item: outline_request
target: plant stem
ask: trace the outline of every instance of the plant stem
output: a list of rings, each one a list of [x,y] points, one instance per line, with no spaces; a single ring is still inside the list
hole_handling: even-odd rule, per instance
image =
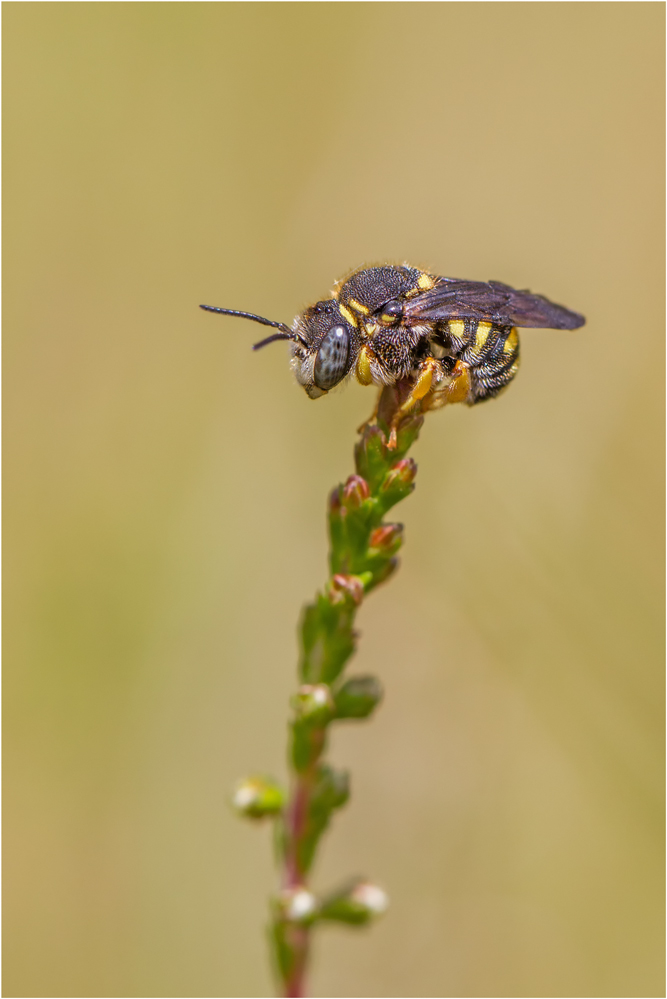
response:
[[[344,804],[349,796],[348,776],[322,763],[329,723],[342,718],[367,718],[381,697],[380,685],[371,677],[359,677],[343,682],[341,673],[355,649],[356,637],[353,628],[356,612],[365,595],[391,575],[398,565],[395,555],[402,543],[402,525],[382,523],[385,513],[413,490],[416,467],[405,455],[419,433],[423,419],[417,406],[399,425],[394,447],[388,447],[391,423],[411,386],[408,380],[381,391],[375,418],[361,428],[355,451],[356,474],[334,490],[329,501],[330,578],[322,593],[304,611],[300,628],[302,654],[299,669],[301,685],[292,702],[296,714],[291,723],[290,755],[291,791],[279,828],[279,850],[282,868],[280,897],[272,903],[272,938],[278,972],[284,997],[304,996],[311,935],[316,919],[328,918],[350,923],[366,922],[373,913],[354,886],[331,896],[330,901],[318,904],[308,887],[308,876],[318,843],[334,810]]]
[[[301,885],[303,876],[298,861],[298,845],[302,836],[309,802],[309,792],[312,781],[312,773],[308,772],[294,777],[294,785],[285,821],[285,859],[284,888],[293,889]]]
[[[285,820],[285,858],[283,888],[291,892],[305,886],[298,858],[298,846],[302,837],[308,808],[310,786],[312,782],[312,773],[295,776],[293,789]],[[288,930],[289,945],[293,955],[292,965],[284,982],[284,993],[286,997],[302,997],[305,993],[305,975],[309,954],[311,927],[306,924],[294,923]]]

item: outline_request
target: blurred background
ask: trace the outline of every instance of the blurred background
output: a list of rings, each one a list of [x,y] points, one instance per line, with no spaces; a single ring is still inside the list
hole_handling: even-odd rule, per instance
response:
[[[5,911],[5,996],[263,996],[273,994],[264,940],[267,896],[274,886],[269,830],[240,824],[229,811],[226,794],[237,777],[258,770],[284,775],[287,700],[295,684],[296,624],[301,605],[324,582],[326,493],[351,472],[355,429],[373,407],[374,391],[354,385],[314,403],[292,381],[283,344],[252,355],[256,327],[200,312],[199,302],[244,309],[287,322],[352,267],[376,261],[409,262],[448,276],[499,280],[544,294],[589,317],[580,332],[525,331],[521,373],[504,397],[473,409],[454,407],[429,416],[417,447],[418,489],[400,510],[407,537],[401,572],[360,611],[361,644],[352,669],[381,676],[387,699],[373,723],[338,729],[330,758],[352,770],[353,797],[327,838],[316,874],[317,888],[363,873],[390,891],[392,910],[369,932],[322,931],[317,938],[311,989],[321,996],[662,996],[663,322],[663,5],[651,3],[132,3],[4,4],[5,188]]]

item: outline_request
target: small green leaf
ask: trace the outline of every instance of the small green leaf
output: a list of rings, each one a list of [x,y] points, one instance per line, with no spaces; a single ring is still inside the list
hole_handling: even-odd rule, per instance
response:
[[[298,845],[299,855],[299,869],[305,873],[309,869],[320,837],[327,827],[333,811],[343,806],[349,798],[349,775],[343,771],[337,771],[325,764],[319,764],[310,793],[304,832]]]
[[[365,880],[356,879],[331,894],[321,902],[319,910],[319,918],[355,925],[364,925],[385,912],[389,904],[388,896],[381,888]]]
[[[372,493],[375,493],[391,463],[396,460],[393,452],[388,452],[386,445],[386,437],[378,425],[364,427],[361,438],[355,447],[355,461],[358,472],[368,483]]]
[[[320,757],[326,748],[326,727],[315,727],[307,723],[295,721],[292,726],[291,759],[295,769],[299,773],[303,773],[309,770]]]
[[[403,458],[417,438],[424,421],[424,416],[417,413],[412,413],[403,420],[399,426],[397,434],[397,443],[394,453],[395,458]]]
[[[336,713],[338,719],[366,718],[370,715],[382,699],[383,691],[379,682],[375,677],[366,675],[349,678],[339,689],[334,696]]]
[[[338,486],[331,494],[329,499],[328,520],[331,551],[336,552],[343,551],[346,543],[344,512],[341,501],[341,495],[342,487]]]
[[[334,604],[329,596],[319,594],[314,604],[308,605],[305,609],[301,626],[302,654],[299,670],[302,683],[331,683],[340,673],[355,649],[355,639],[352,627],[356,608],[355,600],[342,592]]]

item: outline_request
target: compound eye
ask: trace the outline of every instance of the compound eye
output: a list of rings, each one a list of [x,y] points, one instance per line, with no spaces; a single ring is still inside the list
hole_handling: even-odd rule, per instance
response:
[[[344,325],[335,325],[330,329],[321,342],[315,361],[313,378],[316,386],[322,390],[327,391],[341,381],[347,371],[350,342],[349,330]]]
[[[381,321],[387,325],[392,325],[396,323],[401,319],[403,312],[403,304],[398,300],[392,300],[384,305],[381,310]]]

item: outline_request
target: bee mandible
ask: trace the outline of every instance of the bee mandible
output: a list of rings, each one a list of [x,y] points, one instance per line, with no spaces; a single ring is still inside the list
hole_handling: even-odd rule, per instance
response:
[[[450,403],[463,402],[470,406],[495,396],[515,377],[519,364],[519,338],[516,326],[572,330],[584,325],[584,317],[540,296],[517,290],[497,281],[479,282],[436,276],[412,266],[381,266],[358,269],[335,285],[330,298],[316,303],[297,316],[291,327],[247,312],[202,305],[205,310],[248,319],[279,330],[253,346],[257,350],[276,340],[291,340],[291,364],[296,378],[311,399],[320,398],[348,377],[355,376],[362,385],[388,386],[409,378],[411,387],[391,426],[390,446],[396,442],[396,428],[403,417],[420,401],[422,410],[436,409]]]

